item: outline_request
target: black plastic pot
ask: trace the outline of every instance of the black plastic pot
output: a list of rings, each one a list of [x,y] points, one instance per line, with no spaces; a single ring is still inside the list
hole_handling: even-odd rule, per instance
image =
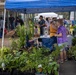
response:
[[[0,75],[11,75],[11,73],[9,72],[0,72]]]
[[[70,60],[74,60],[74,56],[67,56],[67,59]]]
[[[23,75],[35,75],[35,73],[29,72],[24,72]]]
[[[7,68],[4,70],[1,68],[0,69],[0,75],[11,75],[11,73]]]
[[[12,69],[11,75],[23,75],[23,71],[22,73],[21,71],[16,69]]]

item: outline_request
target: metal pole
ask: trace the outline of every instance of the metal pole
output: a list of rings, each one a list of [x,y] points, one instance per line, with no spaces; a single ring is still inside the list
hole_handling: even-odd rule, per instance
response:
[[[3,30],[2,41],[2,48],[3,50],[4,40],[4,33],[5,25],[6,13],[6,9],[4,9],[4,19],[3,26]]]

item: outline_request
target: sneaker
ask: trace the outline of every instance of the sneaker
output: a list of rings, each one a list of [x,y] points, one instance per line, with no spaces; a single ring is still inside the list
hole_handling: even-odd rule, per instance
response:
[[[61,63],[63,63],[64,62],[62,58],[60,62]]]
[[[63,64],[65,62],[62,61],[59,63]]]

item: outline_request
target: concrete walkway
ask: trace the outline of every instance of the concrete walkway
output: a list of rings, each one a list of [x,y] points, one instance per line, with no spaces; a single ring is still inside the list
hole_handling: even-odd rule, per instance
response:
[[[60,74],[58,75],[76,75],[76,62],[72,60],[73,61],[67,61],[60,65]]]

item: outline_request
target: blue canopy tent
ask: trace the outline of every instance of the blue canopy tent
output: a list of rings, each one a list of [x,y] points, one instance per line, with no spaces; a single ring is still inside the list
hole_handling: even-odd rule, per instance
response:
[[[51,12],[64,11],[75,11],[76,9],[76,0],[6,0],[5,4],[5,8],[11,10],[18,11],[16,12],[20,11],[18,12],[29,13],[38,13],[41,12],[39,13],[44,12],[48,12],[53,11]]]
[[[49,12],[53,11],[51,12],[65,11],[75,11],[76,9],[76,0],[6,0],[5,4],[4,15],[4,20],[3,31],[2,42],[2,46],[3,48],[4,37],[4,33],[5,23],[6,9],[9,10],[20,12],[27,14],[32,13],[38,13],[45,12]]]

